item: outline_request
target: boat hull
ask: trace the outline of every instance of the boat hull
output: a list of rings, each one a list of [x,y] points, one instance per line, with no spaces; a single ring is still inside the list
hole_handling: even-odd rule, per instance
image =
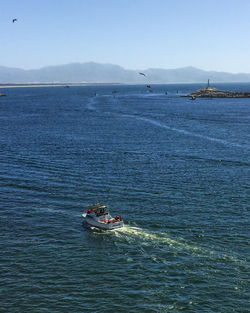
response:
[[[98,228],[104,230],[111,230],[123,227],[124,226],[124,222],[123,221],[119,221],[107,223],[99,222],[92,218],[87,215],[85,218],[86,223],[90,226],[93,227]]]

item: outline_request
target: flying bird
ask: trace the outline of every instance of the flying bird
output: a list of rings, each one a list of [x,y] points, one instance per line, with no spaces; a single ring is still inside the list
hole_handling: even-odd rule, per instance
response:
[[[138,73],[141,75],[146,76],[144,73],[140,72]]]
[[[17,21],[17,18],[14,18],[12,21],[13,23]]]

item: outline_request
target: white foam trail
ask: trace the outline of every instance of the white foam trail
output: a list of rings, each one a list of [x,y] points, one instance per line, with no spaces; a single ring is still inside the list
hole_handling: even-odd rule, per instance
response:
[[[91,98],[87,104],[86,105],[87,109],[92,111],[96,111],[97,109],[94,104],[98,103],[97,102],[95,98]]]
[[[213,250],[209,250],[205,248],[196,246],[189,244],[182,240],[173,239],[169,237],[167,233],[161,232],[152,232],[148,230],[143,230],[142,228],[130,226],[125,224],[124,227],[119,229],[114,230],[115,235],[120,238],[125,238],[130,241],[139,240],[145,244],[151,245],[152,243],[155,247],[158,243],[159,244],[167,245],[177,250],[185,251],[189,251],[194,254],[199,255],[204,255],[210,257],[214,259],[218,258],[223,259],[228,259],[235,262],[240,262],[237,258],[233,256]]]
[[[122,228],[114,231],[118,234],[118,236],[123,234],[128,235],[132,238],[137,239],[139,238],[144,241],[148,241],[156,243],[161,243],[166,244],[170,246],[173,246],[182,248],[186,250],[192,250],[195,252],[202,253],[202,249],[200,248],[191,246],[181,242],[177,240],[171,239],[166,233],[160,232],[151,232],[147,230],[144,230],[138,227],[134,227],[126,225]]]
[[[225,140],[217,138],[207,136],[191,132],[182,129],[174,128],[176,127],[171,127],[161,122],[151,119],[143,117],[141,117],[133,115],[126,115],[126,116],[135,118],[142,121],[147,122],[159,127],[167,129],[173,131],[189,136],[197,137],[203,139],[209,140],[210,141],[219,143],[224,145],[231,146],[248,149],[247,147],[236,143],[229,142]]]
[[[123,114],[123,116],[134,118],[138,120],[139,120],[150,123],[153,125],[166,129],[185,135],[195,137],[222,144],[222,145],[231,146],[239,148],[243,148],[249,150],[247,146],[235,143],[229,142],[223,139],[207,136],[192,132],[183,129],[179,129],[174,127],[171,127],[159,121],[152,119],[136,115],[128,114]],[[87,104],[88,109],[93,111],[97,111],[97,109],[94,104],[98,103],[97,102],[96,98],[92,98]]]

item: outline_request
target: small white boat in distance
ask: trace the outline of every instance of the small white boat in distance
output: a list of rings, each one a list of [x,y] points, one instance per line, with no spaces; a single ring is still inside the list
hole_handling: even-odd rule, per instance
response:
[[[117,216],[114,218],[110,215],[107,209],[107,207],[108,206],[97,203],[94,205],[88,207],[87,213],[83,213],[82,215],[85,219],[85,221],[89,226],[94,227],[105,230],[110,230],[120,228],[124,226],[124,224],[123,220],[121,216]]]

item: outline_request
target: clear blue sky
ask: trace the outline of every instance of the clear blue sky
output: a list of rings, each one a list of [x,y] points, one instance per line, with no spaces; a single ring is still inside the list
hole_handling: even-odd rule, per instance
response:
[[[0,0],[0,65],[28,69],[74,62],[85,62],[92,61],[102,63],[114,63],[128,69],[167,68],[175,68],[187,66],[193,66],[206,70],[212,70],[232,72],[250,72],[250,0],[120,0]],[[13,18],[19,19],[16,23],[12,23]]]

